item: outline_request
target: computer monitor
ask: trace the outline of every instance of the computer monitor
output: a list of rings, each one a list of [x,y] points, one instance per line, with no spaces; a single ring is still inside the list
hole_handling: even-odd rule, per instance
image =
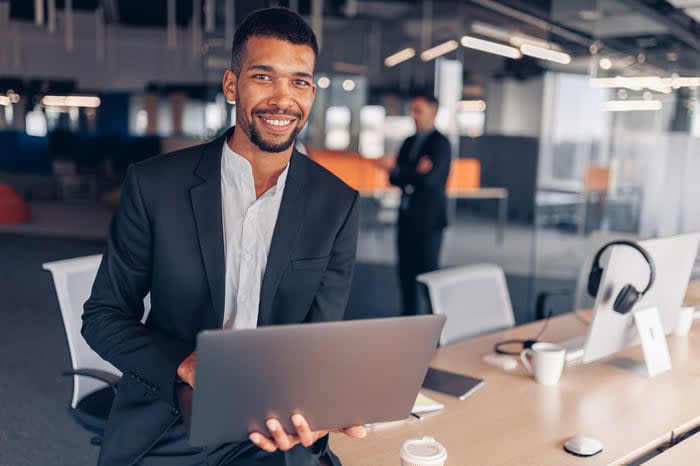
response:
[[[634,310],[652,307],[657,307],[665,334],[669,334],[674,328],[687,287],[700,242],[700,232],[670,237],[639,241],[638,244],[648,251],[655,263],[656,276],[653,286],[634,307],[631,312],[621,314],[613,310],[613,302],[624,285],[631,284],[639,290],[643,290],[649,278],[649,267],[640,253],[629,246],[612,246],[603,273],[593,309],[593,316],[584,348],[583,363],[591,362],[618,352],[625,348],[640,343],[634,318]]]

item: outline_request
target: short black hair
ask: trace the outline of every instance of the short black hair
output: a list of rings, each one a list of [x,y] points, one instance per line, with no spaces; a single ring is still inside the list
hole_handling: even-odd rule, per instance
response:
[[[247,15],[234,34],[231,56],[231,70],[238,76],[246,51],[246,43],[250,37],[259,36],[277,38],[299,45],[307,45],[313,50],[315,58],[318,59],[318,43],[314,32],[301,16],[286,8],[276,7],[255,10]]]
[[[410,100],[418,99],[422,99],[426,101],[431,105],[435,107],[439,107],[439,102],[437,98],[433,94],[429,92],[422,91],[420,92],[416,92],[411,94]]]

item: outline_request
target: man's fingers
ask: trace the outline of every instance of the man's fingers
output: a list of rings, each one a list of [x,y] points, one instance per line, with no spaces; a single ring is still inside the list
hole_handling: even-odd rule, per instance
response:
[[[193,352],[184,359],[179,365],[176,371],[178,378],[185,382],[194,388],[194,383],[196,367],[196,361],[195,352]]]
[[[367,436],[367,429],[362,425],[358,425],[356,426],[352,426],[342,429],[343,433],[353,438],[361,439]]]
[[[365,426],[361,425],[357,425],[355,426],[351,426],[343,428],[335,429],[331,430],[331,432],[342,433],[349,436],[353,438],[360,439],[364,438],[367,434],[367,430]]]
[[[295,426],[298,437],[301,443],[305,447],[310,447],[320,436],[318,432],[312,432],[306,420],[302,415],[297,413],[292,416],[291,419],[294,426]]]
[[[249,440],[258,447],[270,453],[275,452],[277,448],[276,444],[271,440],[259,433],[255,432],[250,434],[249,435]]]
[[[272,435],[272,439],[276,444],[277,448],[283,451],[287,451],[300,442],[299,437],[292,435],[288,435],[284,430],[281,424],[275,419],[268,419],[266,422],[266,426]]]

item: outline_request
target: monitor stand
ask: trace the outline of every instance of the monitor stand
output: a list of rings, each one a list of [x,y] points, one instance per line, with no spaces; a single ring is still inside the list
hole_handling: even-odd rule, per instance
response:
[[[671,362],[665,335],[663,329],[658,311],[656,307],[650,307],[634,311],[634,318],[642,346],[644,357],[643,363],[635,359],[623,357],[610,360],[606,364],[632,372],[645,377],[653,377],[671,369]]]
[[[643,377],[650,377],[649,372],[647,368],[646,361],[642,362],[638,360],[632,358],[620,357],[605,362],[607,365],[628,371],[634,373]]]

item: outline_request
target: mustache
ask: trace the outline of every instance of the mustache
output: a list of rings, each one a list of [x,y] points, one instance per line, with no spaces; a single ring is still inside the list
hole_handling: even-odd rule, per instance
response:
[[[256,109],[251,113],[255,116],[260,116],[268,114],[282,115],[291,116],[296,119],[300,120],[302,117],[301,113],[291,109],[271,108],[265,109]]]

